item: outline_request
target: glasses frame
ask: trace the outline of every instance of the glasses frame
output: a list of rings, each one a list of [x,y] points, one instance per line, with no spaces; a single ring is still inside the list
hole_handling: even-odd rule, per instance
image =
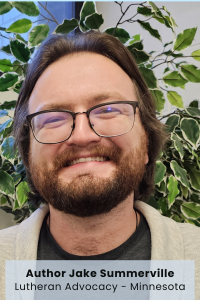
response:
[[[131,129],[124,133],[117,135],[110,135],[112,136],[102,135],[98,134],[94,129],[90,121],[90,115],[91,111],[99,107],[112,104],[121,104],[123,103],[132,105],[132,106],[134,110],[134,118],[135,116],[137,106],[139,109],[139,105],[137,101],[113,101],[115,102],[111,102],[103,103],[99,104],[88,109],[87,111],[83,112],[77,112],[77,113],[67,110],[61,109],[57,109],[45,110],[30,114],[26,116],[26,120],[32,131],[33,135],[37,142],[41,143],[42,144],[58,144],[63,142],[67,140],[71,137],[72,133],[75,128],[75,120],[77,115],[85,113],[88,119],[89,123],[89,124],[91,128],[98,136],[103,137],[114,137],[123,135],[131,131],[134,125],[134,120]],[[45,143],[38,141],[34,133],[31,122],[33,118],[34,117],[40,114],[46,113],[49,112],[66,112],[72,115],[73,120],[73,124],[72,128],[71,133],[67,138],[62,141],[54,143]]]

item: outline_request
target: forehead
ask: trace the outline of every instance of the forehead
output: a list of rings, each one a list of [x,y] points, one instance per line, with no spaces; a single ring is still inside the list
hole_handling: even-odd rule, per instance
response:
[[[76,111],[77,108],[87,109],[92,106],[102,102],[125,100],[132,100],[137,101],[135,89],[132,81],[126,73],[114,62],[108,58],[98,54],[85,52],[66,56],[53,63],[42,73],[35,86],[29,100],[29,113],[32,113],[46,109],[56,108],[61,108]]]

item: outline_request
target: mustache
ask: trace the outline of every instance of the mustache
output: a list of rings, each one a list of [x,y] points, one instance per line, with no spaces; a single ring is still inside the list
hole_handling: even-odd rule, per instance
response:
[[[81,154],[88,154],[92,157],[105,157],[109,160],[111,160],[115,163],[117,164],[119,163],[122,151],[119,147],[115,146],[109,147],[102,145],[98,145],[88,148],[84,148],[84,150],[79,150],[81,149],[77,147],[69,148],[71,149],[66,149],[60,154],[56,156],[53,162],[54,170],[55,172],[66,166],[69,166],[69,163],[74,160],[81,156]]]

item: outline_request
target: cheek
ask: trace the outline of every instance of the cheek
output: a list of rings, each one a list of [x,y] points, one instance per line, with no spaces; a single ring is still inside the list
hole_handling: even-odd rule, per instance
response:
[[[39,143],[33,138],[30,142],[30,157],[34,163],[42,165],[44,165],[44,163],[49,166],[51,167],[52,165],[53,160],[56,155],[57,151],[58,153],[57,145],[47,145]]]

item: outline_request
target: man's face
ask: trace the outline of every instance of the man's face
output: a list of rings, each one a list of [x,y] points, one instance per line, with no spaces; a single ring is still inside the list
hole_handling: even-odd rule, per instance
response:
[[[59,144],[41,144],[36,141],[31,132],[29,157],[30,171],[33,182],[36,188],[46,201],[53,207],[58,210],[82,217],[95,215],[108,212],[128,197],[133,196],[133,191],[137,188],[143,177],[148,160],[147,149],[147,138],[141,123],[138,109],[136,110],[134,126],[130,132],[124,135],[110,138],[100,137],[90,128],[86,114],[81,114],[76,116],[74,131],[69,139]],[[80,53],[65,57],[54,63],[46,69],[37,82],[31,95],[29,103],[29,113],[55,108],[61,108],[77,112],[82,112],[97,104],[122,100],[137,101],[136,93],[132,81],[128,76],[119,66],[109,59],[101,55],[92,53]],[[68,165],[69,161],[90,156],[88,157],[109,157],[108,161],[99,161],[81,162],[72,166]]]

